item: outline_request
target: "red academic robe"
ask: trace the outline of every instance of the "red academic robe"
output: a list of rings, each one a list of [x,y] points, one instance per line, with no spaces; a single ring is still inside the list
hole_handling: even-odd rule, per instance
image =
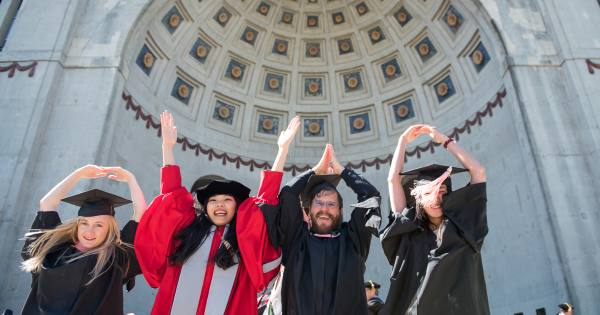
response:
[[[237,237],[242,259],[238,264],[225,270],[207,262],[222,244],[221,237],[228,227],[213,228],[209,236],[195,254],[191,256],[185,264],[177,266],[168,266],[168,256],[173,253],[178,244],[174,242],[174,236],[196,218],[192,195],[181,184],[180,168],[174,165],[161,168],[161,194],[153,200],[139,223],[135,241],[135,249],[144,277],[152,288],[159,288],[151,315],[205,315],[235,315],[257,315],[256,293],[261,292],[278,273],[281,256],[281,249],[275,249],[269,240],[267,227],[260,207],[277,205],[277,198],[283,173],[266,171],[261,172],[261,183],[257,197],[250,197],[239,206],[237,216]]]

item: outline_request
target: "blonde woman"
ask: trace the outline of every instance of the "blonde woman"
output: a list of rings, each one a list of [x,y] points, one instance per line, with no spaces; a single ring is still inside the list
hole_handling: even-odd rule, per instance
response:
[[[133,288],[136,275],[142,274],[133,247],[137,225],[147,207],[142,193],[133,175],[127,171],[118,167],[100,167],[93,165],[87,165],[75,171],[56,186],[41,199],[39,211],[33,223],[22,252],[23,259],[22,270],[32,273],[32,288],[22,311],[22,315],[53,314],[87,314],[106,315],[123,314],[123,293],[122,286],[126,283],[128,291]],[[134,215],[121,232],[114,216],[116,207],[131,203],[131,201],[98,189],[94,189],[63,199],[66,194],[80,179],[106,177],[111,179],[128,182],[133,201]],[[61,200],[79,206],[78,216],[62,223],[56,209]]]

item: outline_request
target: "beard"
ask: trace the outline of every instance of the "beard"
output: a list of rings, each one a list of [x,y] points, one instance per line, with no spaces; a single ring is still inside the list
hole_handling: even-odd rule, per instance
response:
[[[312,224],[311,229],[317,234],[330,234],[341,226],[342,218],[341,211],[338,215],[334,216],[322,211],[315,214],[311,214],[310,216]],[[331,219],[329,223],[324,223],[318,224],[318,217],[323,215],[327,216]]]

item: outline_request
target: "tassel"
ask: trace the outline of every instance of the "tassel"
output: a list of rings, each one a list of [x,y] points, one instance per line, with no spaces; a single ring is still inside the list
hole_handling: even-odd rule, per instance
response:
[[[425,207],[430,208],[436,205],[440,188],[445,179],[450,175],[452,171],[452,167],[449,167],[445,173],[441,176],[435,180],[431,182],[424,185],[418,185],[418,182],[411,192],[411,194],[419,203]]]

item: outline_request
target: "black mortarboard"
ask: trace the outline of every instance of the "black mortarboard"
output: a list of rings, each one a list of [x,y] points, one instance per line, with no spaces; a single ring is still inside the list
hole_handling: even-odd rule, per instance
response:
[[[567,303],[563,303],[563,304],[558,305],[562,310],[567,311],[567,312],[572,310],[573,309],[575,308]]]
[[[246,200],[249,196],[251,189],[236,181],[230,180],[214,180],[206,185],[197,189],[196,192],[196,197],[198,201],[204,206],[206,205],[206,200],[210,197],[216,195],[230,195],[235,197],[239,199],[240,203]]]
[[[114,208],[116,208],[131,203],[132,201],[98,189],[92,189],[63,199],[61,200],[79,207],[78,216],[91,217],[101,215],[110,215],[114,216],[115,214]]]
[[[400,175],[403,175],[401,182],[406,196],[407,204],[414,204],[414,198],[410,194],[412,188],[414,188],[415,182],[422,180],[433,181],[443,175],[445,171],[450,167],[448,166],[433,164],[430,165],[426,166],[415,169],[400,173]],[[447,186],[447,191],[448,193],[452,192],[452,184],[450,176],[444,180],[443,184]],[[452,167],[452,171],[451,175],[455,174],[469,171],[468,169]]]
[[[369,280],[370,281],[365,282],[365,288],[378,289],[382,286],[381,285]]]
[[[301,198],[303,208],[310,208],[310,201],[317,193],[326,188],[332,188],[337,190],[336,188],[339,183],[341,179],[340,175],[334,174],[329,174],[325,175],[311,175],[302,193]],[[340,199],[342,199],[338,192]]]

